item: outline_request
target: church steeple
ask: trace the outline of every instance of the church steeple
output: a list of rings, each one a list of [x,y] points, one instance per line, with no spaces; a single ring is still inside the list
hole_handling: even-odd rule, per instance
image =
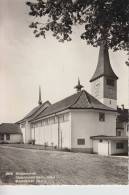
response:
[[[101,76],[106,76],[115,80],[119,79],[118,78],[112,69],[110,62],[108,49],[106,45],[106,43],[102,43],[100,46],[99,55],[98,62],[95,72],[90,81],[91,82],[97,79],[98,78],[103,77]]]
[[[109,107],[116,108],[117,104],[117,80],[118,78],[114,72],[111,66],[109,56],[108,48],[106,44],[106,43],[102,42],[100,46],[98,62],[95,72],[92,77],[90,81],[91,83],[91,89],[92,95],[104,104],[108,106]]]
[[[73,88],[77,89],[77,92],[80,92],[83,87],[80,83],[80,80],[78,76],[78,84]]]
[[[39,98],[38,102],[39,106],[42,105],[41,92],[41,87],[39,85]]]

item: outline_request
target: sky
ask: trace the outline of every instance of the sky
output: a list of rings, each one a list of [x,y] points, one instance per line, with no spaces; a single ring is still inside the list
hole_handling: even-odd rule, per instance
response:
[[[0,0],[0,123],[7,122],[16,122],[22,118],[33,108],[38,105],[38,87],[41,86],[42,92],[42,100],[44,101],[48,100],[53,103],[70,95],[76,92],[75,91],[74,87],[77,83],[78,76],[80,79],[81,83],[90,94],[90,80],[95,70],[97,64],[99,48],[94,48],[86,44],[86,42],[80,39],[80,34],[83,28],[76,26],[73,30],[72,42],[60,43],[49,34],[46,39],[40,38],[35,38],[30,28],[28,27],[32,19],[28,14],[28,9],[25,4],[25,0]],[[113,70],[119,78],[118,83],[118,105],[124,104],[126,108],[128,105],[128,67],[124,64],[127,57],[123,51],[115,52],[110,51],[110,59]]]

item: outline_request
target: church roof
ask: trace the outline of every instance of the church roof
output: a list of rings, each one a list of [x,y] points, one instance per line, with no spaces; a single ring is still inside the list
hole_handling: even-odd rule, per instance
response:
[[[21,131],[20,127],[16,124],[10,123],[4,123],[0,124],[0,133],[4,133],[15,134],[22,134]]]
[[[55,114],[59,112],[63,111],[67,109],[94,109],[103,110],[112,111],[116,112],[116,110],[108,107],[103,104],[100,102],[95,98],[87,92],[84,90],[81,91],[66,98],[53,104],[52,104],[48,107],[35,118],[33,119],[36,120],[45,117],[49,115]]]
[[[100,47],[99,56],[98,62],[95,72],[90,81],[91,82],[102,76],[106,76],[111,78],[114,79],[118,79],[118,78],[114,72],[111,66],[110,62],[108,49],[106,45],[104,44],[103,43]]]
[[[31,110],[24,118],[17,122],[18,123],[24,122],[24,121],[28,120],[28,121],[33,119],[34,118],[38,115],[41,114],[39,113],[46,109],[47,106],[51,104],[49,103],[51,102],[47,101],[42,104],[40,104],[36,107]]]

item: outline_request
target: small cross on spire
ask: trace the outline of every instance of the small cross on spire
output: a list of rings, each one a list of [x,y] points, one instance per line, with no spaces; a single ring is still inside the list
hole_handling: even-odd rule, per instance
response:
[[[78,76],[78,84],[73,88],[77,89],[77,92],[80,92],[81,90],[84,86],[83,87],[80,83],[80,80]]]

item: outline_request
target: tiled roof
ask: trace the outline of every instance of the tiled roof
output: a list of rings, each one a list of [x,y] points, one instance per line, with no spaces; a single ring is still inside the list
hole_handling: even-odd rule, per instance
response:
[[[28,121],[33,119],[34,118],[38,115],[39,115],[39,113],[45,110],[47,106],[51,105],[49,101],[44,102],[43,104],[39,105],[30,111],[24,118],[17,122],[18,123],[24,122],[24,121],[28,120]]]
[[[108,47],[107,49],[106,45],[102,44],[100,47],[99,56],[98,62],[95,72],[90,81],[91,82],[102,76],[107,76],[114,79],[118,79],[118,78],[114,72],[111,66],[109,56]]]
[[[82,90],[82,91],[72,95],[62,100],[51,105],[38,115],[34,120],[36,120],[40,118],[42,118],[49,115],[55,114],[59,112],[63,111],[67,109],[95,109],[111,111],[115,112],[117,111],[113,109],[106,106],[100,102],[95,98],[89,94],[89,93],[84,90]]]
[[[4,133],[15,134],[22,134],[21,131],[20,127],[16,124],[10,123],[4,123],[0,124],[0,133]]]
[[[52,114],[68,109],[79,97],[81,92],[79,93],[77,93],[70,96],[60,101],[53,104],[46,109],[42,112],[40,113],[38,117],[34,118],[36,119],[39,118]]]

